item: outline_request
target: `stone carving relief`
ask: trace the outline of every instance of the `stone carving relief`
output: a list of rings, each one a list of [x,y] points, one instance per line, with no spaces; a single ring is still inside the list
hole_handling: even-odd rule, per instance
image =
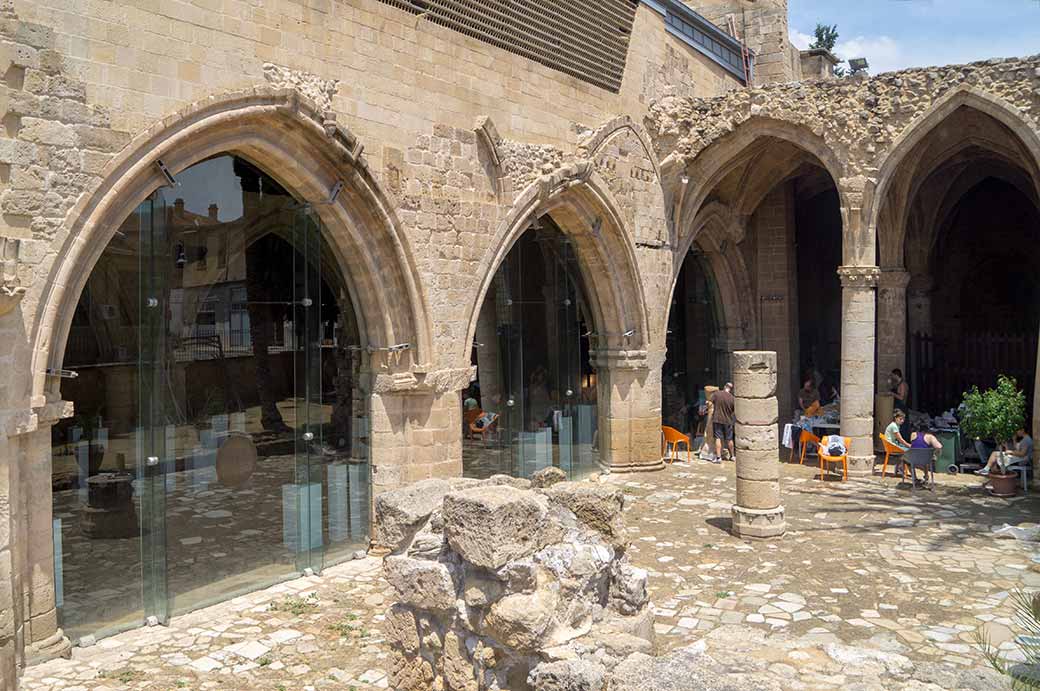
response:
[[[263,68],[264,76],[271,85],[277,88],[292,88],[315,103],[319,110],[323,112],[332,110],[332,100],[338,89],[338,80],[322,78],[314,74],[271,63],[264,63]]]
[[[0,318],[14,309],[26,292],[26,287],[21,285],[21,281],[17,274],[17,264],[20,241],[16,239],[4,238],[0,237]]]

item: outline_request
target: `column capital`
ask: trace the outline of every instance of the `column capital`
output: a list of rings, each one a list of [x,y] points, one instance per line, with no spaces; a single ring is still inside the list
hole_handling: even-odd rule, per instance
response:
[[[843,288],[868,289],[875,288],[878,284],[881,271],[877,266],[840,266],[837,271]]]
[[[899,268],[885,268],[880,271],[878,284],[881,289],[905,290],[909,284],[911,279],[911,274],[906,270]]]

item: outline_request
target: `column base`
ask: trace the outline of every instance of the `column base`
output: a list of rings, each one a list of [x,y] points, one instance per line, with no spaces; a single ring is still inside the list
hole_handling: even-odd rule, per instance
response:
[[[732,510],[732,525],[731,530],[734,535],[741,538],[768,539],[782,536],[786,531],[785,509],[782,505],[772,509],[752,509],[733,505]]]
[[[663,470],[665,466],[664,458],[654,463],[644,464],[637,463],[631,464],[612,464],[604,467],[604,472],[614,474],[632,473],[641,472],[650,472]]]
[[[26,647],[25,654],[26,665],[32,665],[58,658],[71,658],[72,643],[65,635],[60,627],[56,632],[44,640],[33,643]]]
[[[848,458],[848,474],[849,478],[864,479],[873,475],[873,468],[877,458],[873,455],[869,456],[854,456],[850,455]]]

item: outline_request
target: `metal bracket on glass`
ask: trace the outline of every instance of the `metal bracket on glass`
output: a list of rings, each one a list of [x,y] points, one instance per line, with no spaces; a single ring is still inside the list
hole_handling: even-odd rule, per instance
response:
[[[411,343],[403,343],[390,346],[385,346],[381,347],[371,346],[351,345],[345,346],[346,350],[351,351],[365,351],[369,353],[380,352],[400,352],[406,350],[411,349]]]
[[[302,436],[303,440],[306,441],[312,441],[314,438],[314,434],[311,432],[305,432]]]
[[[45,372],[47,376],[72,379],[79,377],[79,373],[75,371],[62,369],[50,368],[46,368]]]
[[[155,456],[149,456],[146,460],[146,465],[150,467],[158,466],[159,462],[159,458]]]
[[[159,303],[158,299],[153,297],[149,297],[146,302],[148,308],[153,308],[158,307]]]

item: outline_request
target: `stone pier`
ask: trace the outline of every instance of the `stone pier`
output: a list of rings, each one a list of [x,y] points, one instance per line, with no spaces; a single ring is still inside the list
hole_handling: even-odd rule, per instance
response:
[[[786,530],[785,512],[780,500],[779,465],[778,402],[776,397],[777,375],[777,359],[775,351],[737,351],[732,356],[734,391],[736,402],[736,503],[732,509],[732,533],[738,537],[769,538],[782,536]]]

